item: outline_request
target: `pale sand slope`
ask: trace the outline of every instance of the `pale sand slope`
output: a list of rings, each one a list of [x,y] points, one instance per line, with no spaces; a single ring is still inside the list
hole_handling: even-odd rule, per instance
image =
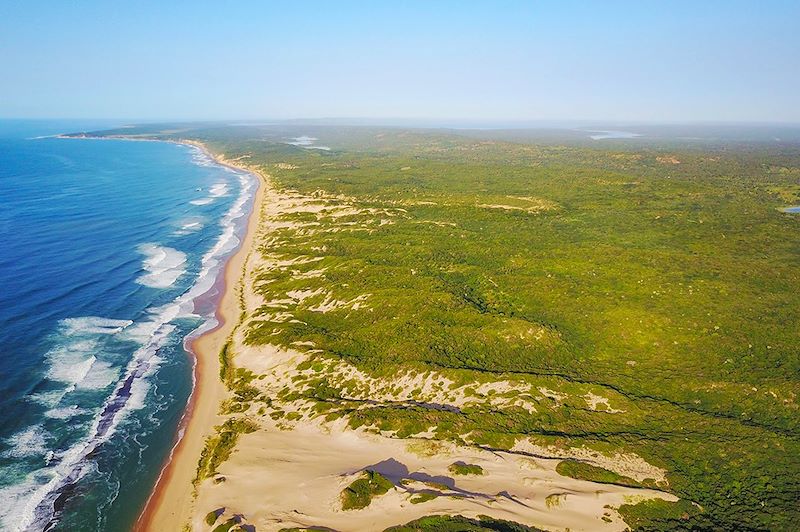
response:
[[[659,491],[607,485],[563,477],[554,471],[558,461],[570,454],[533,449],[554,458],[533,458],[518,452],[498,452],[424,439],[431,434],[404,439],[347,429],[345,419],[326,424],[311,415],[311,404],[300,401],[283,402],[278,399],[280,390],[301,386],[299,365],[310,355],[268,346],[245,346],[242,341],[245,327],[240,327],[232,334],[236,365],[264,377],[251,382],[274,403],[265,413],[260,402],[237,416],[257,422],[259,430],[240,435],[233,455],[217,469],[219,474],[199,484],[190,524],[192,530],[207,531],[206,514],[219,510],[218,524],[235,515],[261,532],[295,526],[329,527],[341,531],[377,531],[430,514],[458,514],[473,517],[483,514],[553,530],[622,530],[627,528],[613,507],[654,497],[675,501],[676,497]],[[258,272],[271,268],[289,268],[301,262],[314,261],[308,257],[271,257],[269,251],[270,232],[292,225],[280,217],[285,213],[319,209],[315,199],[275,191],[267,181],[266,202],[262,211],[257,240],[268,244],[263,254],[254,252],[246,265],[241,303],[245,304],[244,325],[255,309],[286,308],[287,303],[307,296],[303,290],[274,301],[263,301],[253,288]],[[395,489],[379,497],[363,510],[342,511],[340,493],[365,469],[377,470],[395,482]],[[649,464],[620,460],[624,473],[643,478],[660,478],[662,472]],[[482,476],[454,476],[447,467],[457,461],[480,465],[486,473]],[[284,412],[302,414],[302,421],[273,421],[268,412],[280,408]],[[418,491],[439,494],[436,499],[413,505],[409,499]],[[376,386],[371,393],[373,400],[386,400]],[[273,319],[290,319],[290,313],[282,311],[273,315]],[[178,529],[187,521],[177,519],[169,529]],[[352,377],[354,368],[342,367]]]
[[[617,513],[605,505],[617,507],[632,496],[637,500],[653,497],[676,499],[663,493],[581,481],[561,476],[554,471],[558,460],[544,460],[447,444],[436,445],[424,440],[400,440],[344,429],[340,423],[325,430],[311,423],[305,423],[292,430],[280,430],[270,423],[261,430],[241,437],[236,452],[219,470],[226,480],[218,484],[207,482],[200,487],[196,514],[192,521],[192,530],[209,530],[202,519],[207,512],[224,508],[223,519],[239,513],[260,532],[295,526],[325,526],[342,531],[377,531],[430,514],[459,514],[469,517],[488,515],[553,530],[625,530],[626,526]],[[397,488],[376,499],[364,510],[341,510],[340,492],[364,469],[376,470],[397,483]],[[447,467],[455,461],[481,465],[484,476],[454,476]],[[413,504],[408,500],[420,489],[444,494],[428,502]],[[434,488],[421,482],[426,480],[447,485]],[[398,484],[401,478],[417,480],[405,485]]]

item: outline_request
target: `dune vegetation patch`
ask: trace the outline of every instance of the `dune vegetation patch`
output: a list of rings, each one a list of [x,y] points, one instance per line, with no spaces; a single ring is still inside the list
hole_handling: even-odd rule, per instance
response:
[[[449,466],[448,470],[455,475],[483,475],[485,470],[479,465],[473,464],[469,464],[462,462],[455,462]]]
[[[583,480],[589,480],[595,482],[613,484],[636,487],[647,487],[658,488],[654,479],[646,479],[641,482],[597,466],[574,460],[560,461],[555,470],[562,475]]]
[[[390,490],[394,488],[394,484],[378,472],[368,470],[363,472],[359,478],[354,481],[341,492],[342,510],[356,510],[365,508],[371,503],[373,498],[377,497],[386,493]]]
[[[226,460],[234,450],[238,437],[242,434],[253,432],[258,429],[258,425],[250,420],[239,418],[229,418],[223,425],[216,427],[216,434],[207,439],[199,461],[195,483],[199,482],[216,474],[219,466]]]
[[[458,515],[452,516],[446,515],[424,517],[405,524],[388,528],[383,532],[511,532],[539,532],[539,529],[504,520],[491,518],[487,516],[480,516],[476,519],[469,518]]]

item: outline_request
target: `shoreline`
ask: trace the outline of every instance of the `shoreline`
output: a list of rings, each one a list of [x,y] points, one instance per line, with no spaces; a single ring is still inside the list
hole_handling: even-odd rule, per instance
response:
[[[239,286],[258,226],[260,209],[265,189],[265,179],[262,174],[245,167],[237,165],[213,153],[201,142],[189,140],[180,141],[121,137],[111,137],[129,140],[152,140],[186,145],[198,148],[219,165],[251,174],[257,182],[244,232],[238,247],[227,259],[214,284],[221,290],[215,312],[216,326],[196,336],[187,338],[187,349],[193,358],[193,383],[191,395],[177,428],[175,440],[148,498],[132,529],[139,531],[175,529],[175,523],[186,523],[191,516],[194,497],[193,482],[198,462],[206,440],[217,423],[217,413],[220,402],[226,398],[228,391],[219,376],[220,365],[218,353],[239,322],[240,307],[238,298]]]
[[[117,135],[104,137],[87,134],[70,134],[62,133],[49,138],[165,142],[187,146],[194,157],[200,155],[225,171],[233,171],[242,187],[233,203],[218,220],[222,231],[213,247],[203,254],[199,275],[186,290],[170,301],[166,317],[160,306],[158,316],[152,320],[160,328],[190,307],[203,322],[180,338],[191,368],[191,386],[187,403],[180,409],[178,423],[170,428],[168,444],[167,453],[151,467],[158,475],[146,485],[145,500],[138,499],[132,509],[136,513],[127,525],[136,530],[162,530],[175,528],[172,515],[166,517],[162,527],[157,521],[165,506],[179,500],[188,521],[195,495],[193,483],[200,454],[205,444],[206,434],[214,430],[214,420],[221,400],[228,396],[228,389],[219,377],[218,342],[224,343],[240,321],[239,299],[241,281],[259,222],[268,177],[260,171],[213,153],[201,142],[185,139],[164,139]],[[64,469],[34,491],[19,511],[22,517],[15,522],[20,529],[41,526],[47,528],[58,521],[64,494],[72,491],[82,475],[82,462],[107,441],[119,422],[120,412],[128,407],[132,389],[150,366],[166,335],[151,334],[148,340],[137,349],[123,370],[122,378],[104,403],[87,436],[74,444],[57,464]]]

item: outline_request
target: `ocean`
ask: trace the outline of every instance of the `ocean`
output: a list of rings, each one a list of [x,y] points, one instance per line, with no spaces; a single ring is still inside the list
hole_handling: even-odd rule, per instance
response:
[[[215,325],[216,280],[225,259],[235,250],[246,224],[257,182],[251,175],[220,166],[195,147],[163,142],[55,138],[50,135],[120,125],[112,123],[0,121],[0,418],[0,530],[129,530],[138,516],[175,441],[180,420],[193,386],[193,361],[185,346],[186,338]]]

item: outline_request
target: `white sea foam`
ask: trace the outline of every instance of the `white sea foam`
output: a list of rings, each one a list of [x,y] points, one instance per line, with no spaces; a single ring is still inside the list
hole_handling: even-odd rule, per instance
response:
[[[139,245],[138,249],[145,257],[143,264],[143,269],[149,273],[138,278],[137,282],[148,287],[159,288],[166,288],[172,285],[185,272],[186,256],[183,252],[170,248],[150,243]]]
[[[223,196],[227,195],[229,191],[228,184],[223,182],[212,185],[209,190],[209,196],[207,197],[194,200],[188,202],[193,205],[200,206],[207,205],[211,203],[216,199]]]
[[[11,448],[4,452],[5,455],[14,458],[21,458],[33,456],[45,456],[48,452],[47,442],[50,436],[42,425],[36,425],[27,428],[6,439],[6,442]]]
[[[148,362],[148,369],[138,378],[133,381],[130,388],[130,394],[126,402],[125,409],[122,415],[128,412],[140,410],[146,403],[147,395],[151,387],[151,382],[150,378],[155,372],[163,360],[157,356],[157,350],[162,346],[159,346],[151,355]],[[162,338],[162,345],[168,336],[175,330],[175,326],[166,326]]]
[[[192,152],[192,157],[193,163],[199,166],[208,167],[217,166],[216,162],[207,154],[204,150],[197,146],[188,146]]]
[[[75,385],[85,377],[96,359],[92,354],[97,347],[97,341],[90,339],[77,339],[72,341],[68,341],[48,351],[45,357],[51,366],[46,375],[48,379],[62,383]]]
[[[227,183],[217,183],[210,188],[209,192],[212,197],[220,197],[226,195],[229,191]]]
[[[53,453],[52,465],[29,474],[23,485],[24,489],[0,490],[0,505],[11,511],[3,515],[3,523],[9,527],[16,526],[16,530],[41,529],[52,517],[52,506],[61,488],[77,481],[95,466],[85,458],[114,434],[119,423],[129,412],[142,407],[149,388],[148,378],[156,369],[160,361],[157,353],[176,327],[163,321],[155,326],[155,332],[147,342],[135,351],[125,370],[125,376],[118,381],[114,391],[98,411],[93,421],[87,437],[62,453]],[[46,444],[46,439],[20,434],[16,440]],[[155,314],[162,319],[171,319],[172,314]],[[46,445],[38,447],[40,455],[47,453]],[[121,404],[119,408],[106,408],[113,404]]]
[[[186,315],[191,312],[192,302],[195,298],[207,292],[213,285],[218,271],[224,257],[239,245],[239,240],[236,233],[237,223],[246,213],[246,205],[252,194],[252,190],[257,182],[254,177],[250,174],[226,168],[227,171],[237,176],[240,184],[240,192],[236,200],[220,221],[222,232],[214,246],[202,257],[200,270],[197,280],[187,293],[176,301],[179,305],[181,315]],[[212,315],[195,333],[214,326],[215,322]]]
[[[111,319],[91,316],[87,317],[69,318],[62,320],[62,324],[66,327],[66,334],[115,334],[131,324],[130,320]]]
[[[67,385],[60,393],[49,392],[45,400],[46,404],[56,404],[68,393],[77,388],[84,389],[102,389],[111,384],[118,376],[118,371],[110,362],[98,359],[97,355],[102,355],[101,337],[117,334],[132,323],[130,320],[118,320],[95,317],[81,317],[61,320],[55,340],[57,344],[44,355],[49,365],[46,376],[49,380]]]
[[[33,475],[27,475],[23,482],[5,487],[0,488],[0,514],[3,518],[1,522],[11,529],[12,524],[19,521],[21,510],[19,503],[30,497],[38,485]],[[22,530],[18,527],[17,530]]]
[[[194,217],[192,218],[188,218],[180,222],[180,228],[173,233],[178,236],[185,235],[198,231],[204,227],[203,219],[198,217]]]
[[[110,363],[91,357],[94,359],[89,369],[82,379],[76,385],[76,389],[104,389],[117,380],[119,376],[119,370]]]
[[[59,403],[68,392],[74,390],[74,385],[69,389],[65,389],[53,390],[31,394],[25,397],[27,400],[49,407],[53,407]]]
[[[154,307],[147,309],[147,319],[138,321],[121,333],[121,338],[128,339],[137,343],[144,345],[157,335],[160,329],[166,324],[187,313],[182,313],[182,301],[185,297],[181,296],[172,302],[160,307]]]
[[[87,410],[80,408],[76,405],[71,405],[63,407],[53,408],[45,412],[45,416],[54,419],[68,419],[80,415],[87,413]]]
[[[108,357],[113,359],[114,355],[106,351],[104,338],[118,334],[133,323],[131,320],[119,320],[89,316],[61,320],[52,336],[53,346],[45,354],[44,358],[47,364],[45,376],[52,384],[62,384],[60,388],[29,395],[27,399],[32,400],[57,411],[63,399],[77,389],[86,390],[100,390],[112,384],[119,377],[119,370]],[[58,413],[50,417],[59,417]]]
[[[203,224],[199,222],[188,224],[183,224],[180,229],[176,229],[172,234],[176,236],[182,236],[189,235],[198,231],[203,228]]]
[[[150,387],[148,376],[153,375],[161,360],[157,354],[175,328],[170,322],[178,317],[193,313],[193,300],[211,288],[225,255],[235,248],[239,241],[236,235],[236,222],[245,215],[245,207],[256,181],[251,175],[234,171],[241,183],[241,193],[220,222],[222,233],[213,247],[202,257],[201,270],[194,285],[171,303],[148,310],[147,319],[134,323],[124,320],[108,320],[101,318],[76,318],[63,324],[63,329],[70,332],[66,336],[75,336],[73,345],[79,346],[75,360],[79,369],[72,373],[65,368],[51,369],[52,376],[62,378],[73,387],[81,383],[94,383],[94,376],[112,368],[103,361],[100,352],[91,352],[90,346],[99,347],[98,335],[115,334],[120,339],[138,342],[141,347],[134,352],[110,396],[98,410],[85,438],[65,451],[53,455],[49,466],[28,474],[23,482],[0,490],[0,520],[8,530],[43,529],[52,518],[54,502],[63,488],[74,483],[96,467],[87,457],[114,434],[120,422],[129,412],[143,407]],[[169,287],[183,272],[184,254],[152,243],[139,248],[146,256],[145,269],[149,273],[138,280],[158,281],[159,287],[170,278]],[[48,417],[66,419],[81,412],[77,407],[59,406],[48,410]],[[37,397],[54,406],[65,396],[46,392]],[[207,316],[203,324],[192,335],[214,326],[214,316]],[[199,149],[194,158],[197,164],[205,165],[210,160]],[[46,434],[40,434],[43,440],[32,434],[26,437],[39,444],[48,442]]]

